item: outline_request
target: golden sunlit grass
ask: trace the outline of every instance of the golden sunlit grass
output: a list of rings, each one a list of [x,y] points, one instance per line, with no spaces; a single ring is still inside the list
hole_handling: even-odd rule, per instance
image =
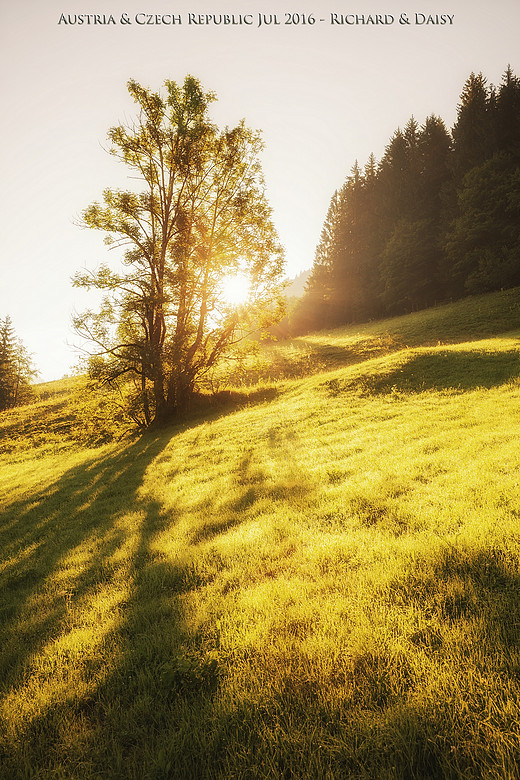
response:
[[[321,370],[273,385],[268,399],[245,406],[129,442],[84,449],[74,445],[54,453],[39,447],[1,456],[0,473],[7,476],[0,519],[2,619],[0,767],[8,778],[418,778],[517,778],[520,749],[520,477],[518,450],[520,431],[520,353],[518,308],[511,311],[501,335],[492,336],[492,322],[500,320],[504,297],[474,300],[473,333],[469,329],[471,306],[428,312],[386,323],[310,336],[300,349],[321,354]],[[298,344],[276,345],[288,365],[299,366]],[[466,323],[457,344],[455,334],[462,319]]]

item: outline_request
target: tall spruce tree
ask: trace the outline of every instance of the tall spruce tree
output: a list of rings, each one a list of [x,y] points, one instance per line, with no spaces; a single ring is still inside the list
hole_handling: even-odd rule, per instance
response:
[[[336,281],[334,277],[334,269],[338,255],[341,250],[341,234],[345,194],[345,185],[339,190],[334,192],[329,205],[322,229],[319,242],[316,248],[312,271],[306,285],[305,293],[302,299],[296,306],[292,314],[290,328],[293,333],[307,332],[316,328],[335,325],[338,321],[338,311],[336,289]]]
[[[496,130],[496,141],[497,151],[504,152],[509,155],[514,165],[520,165],[520,79],[514,75],[509,66],[504,75],[496,97],[496,116],[495,120]]]
[[[375,184],[376,180],[371,159],[363,174],[356,163],[345,185],[345,195],[343,204],[342,221],[339,230],[341,250],[338,254],[333,270],[341,322],[353,322],[376,316],[380,312],[378,270],[381,237]]]
[[[437,272],[438,256],[433,221],[426,219],[415,219],[403,218],[396,225],[384,248],[381,266],[381,275],[384,286],[382,296],[387,313],[404,313],[423,308],[433,303],[437,285]]]
[[[471,74],[462,91],[457,122],[453,129],[454,145],[454,177],[452,182],[451,219],[445,235],[445,257],[444,276],[447,290],[453,298],[469,293],[485,292],[519,284],[518,266],[520,262],[518,240],[519,211],[518,206],[518,170],[520,163],[520,81],[508,66],[499,89],[487,88],[484,76]]]
[[[446,240],[446,249],[451,265],[454,292],[458,296],[468,293],[481,293],[520,285],[520,168],[513,165],[511,157],[504,153],[498,153],[481,165],[471,169],[464,178],[458,194],[458,215],[453,222]]]
[[[30,356],[23,344],[16,336],[11,318],[7,315],[0,323],[0,410],[11,408],[27,401],[32,395],[30,383],[36,373],[33,369]]]
[[[293,316],[293,331],[301,331],[305,324],[316,327],[342,324],[376,316],[380,313],[380,302],[378,294],[378,272],[380,236],[379,225],[379,216],[376,212],[376,163],[372,155],[363,173],[357,161],[342,188],[333,195],[316,252],[314,265],[305,296]]]
[[[8,315],[4,320],[0,320],[0,409],[6,409],[13,405],[13,390],[15,382],[14,369],[14,330],[11,319]]]
[[[412,117],[404,133],[396,132],[382,163],[383,187],[381,192],[387,217],[385,244],[381,254],[380,276],[383,289],[382,298],[387,313],[403,312],[429,305],[442,296],[439,269],[442,251],[439,235],[443,206],[443,191],[450,176],[449,159],[451,149],[450,138],[442,120],[431,115],[420,129]],[[395,147],[398,139],[399,167],[395,163]],[[397,198],[391,198],[395,187]]]
[[[464,175],[472,168],[481,164],[492,155],[495,147],[494,108],[490,90],[487,85],[487,81],[483,75],[472,73],[466,81],[460,97],[457,113],[457,120],[452,131],[454,147],[453,164],[455,178],[457,182],[461,181]]]

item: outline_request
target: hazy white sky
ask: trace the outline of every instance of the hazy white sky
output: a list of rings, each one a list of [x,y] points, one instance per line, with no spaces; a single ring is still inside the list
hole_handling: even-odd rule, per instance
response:
[[[101,235],[74,225],[82,210],[109,186],[125,186],[125,171],[104,150],[107,129],[135,113],[125,86],[129,77],[158,90],[165,78],[181,81],[190,72],[219,97],[211,112],[219,125],[232,125],[244,117],[249,126],[262,130],[265,143],[263,166],[275,222],[286,253],[288,276],[310,267],[331,196],[344,181],[356,159],[363,165],[372,151],[379,160],[392,133],[413,115],[419,123],[434,112],[452,126],[462,86],[472,71],[484,73],[490,83],[499,83],[508,64],[520,75],[520,0],[413,0],[342,1],[306,0],[93,0],[71,3],[65,0],[0,0],[1,16],[0,39],[2,106],[2,145],[0,318],[10,314],[17,332],[33,356],[42,381],[57,378],[70,371],[78,356],[67,344],[74,342],[70,315],[94,303],[89,294],[72,288],[70,279],[81,267],[93,268],[108,255]],[[253,24],[189,24],[191,15],[252,15]],[[346,15],[394,17],[393,24],[331,24],[331,14]],[[61,14],[96,14],[114,18],[115,24],[59,24]],[[417,17],[452,15],[453,24],[415,24]],[[167,22],[180,15],[182,24],[137,24],[157,14]],[[258,14],[277,19],[278,24],[258,26]],[[288,14],[299,13],[300,24],[285,24]],[[313,13],[315,24],[300,22]],[[411,24],[398,23],[404,13]],[[130,24],[120,23],[124,13]]]

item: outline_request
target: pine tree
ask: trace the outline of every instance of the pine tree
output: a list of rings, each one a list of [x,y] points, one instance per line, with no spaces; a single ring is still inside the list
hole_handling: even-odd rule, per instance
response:
[[[411,310],[429,305],[442,296],[438,270],[441,263],[441,246],[438,240],[442,216],[443,202],[442,194],[450,175],[449,163],[451,150],[451,140],[442,120],[431,115],[420,129],[412,116],[403,133],[398,130],[387,148],[381,167],[381,209],[384,214],[385,238],[381,253],[380,271],[382,287],[382,298],[386,311],[390,313]]]
[[[334,196],[318,250],[309,292],[314,296],[314,326],[345,323],[386,313],[406,312],[452,297],[520,284],[520,82],[508,67],[499,89],[488,87],[483,74],[471,74],[463,88],[452,135],[438,116],[430,115],[421,128],[413,116],[402,130],[398,128],[391,138],[379,166],[372,154],[362,172],[356,163],[342,190]],[[322,307],[324,321],[315,321]]]
[[[513,164],[520,165],[520,79],[515,76],[509,66],[505,73],[496,97],[496,129],[497,151],[504,152],[510,156]]]
[[[465,293],[483,293],[520,284],[520,168],[513,166],[509,155],[500,153],[468,172],[464,178],[458,196],[459,215],[453,222],[446,241],[447,256],[450,261],[455,295],[459,296]]]
[[[385,247],[381,267],[381,275],[384,286],[382,296],[387,313],[404,313],[423,308],[433,303],[436,291],[437,273],[437,250],[433,223],[429,219],[413,220],[404,218],[396,226]]]
[[[0,320],[0,410],[4,410],[26,402],[31,395],[30,382],[36,372],[32,368],[30,357],[22,342],[17,337],[10,317],[6,316],[4,320]]]
[[[420,186],[418,196],[420,213],[422,217],[432,219],[437,223],[441,218],[444,207],[444,197],[446,188],[449,184],[451,175],[450,163],[451,163],[452,144],[450,135],[442,119],[431,114],[426,120],[420,131],[418,142],[420,165]]]
[[[454,172],[456,181],[461,181],[464,175],[472,168],[481,164],[493,154],[495,147],[494,115],[492,93],[487,86],[487,81],[481,73],[476,75],[472,73],[465,83],[458,107],[457,121],[452,131],[454,146]]]
[[[320,239],[315,251],[315,256],[311,274],[307,282],[304,296],[296,306],[291,318],[291,332],[296,333],[307,332],[312,329],[336,324],[338,320],[334,268],[340,248],[340,236],[345,194],[345,186],[333,193],[322,229]]]
[[[341,252],[337,255],[333,270],[339,308],[341,323],[360,321],[377,315],[380,311],[378,269],[381,245],[380,215],[377,209],[377,195],[376,176],[372,173],[374,160],[370,160],[367,173],[363,175],[357,165],[352,169],[351,177],[346,181],[341,224],[339,230]]]
[[[12,406],[13,396],[13,391],[15,382],[14,373],[14,342],[15,338],[13,325],[9,315],[4,320],[0,320],[0,409],[2,410]]]

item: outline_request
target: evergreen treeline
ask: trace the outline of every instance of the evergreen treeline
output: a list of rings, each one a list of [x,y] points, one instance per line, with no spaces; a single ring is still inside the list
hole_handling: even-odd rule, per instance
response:
[[[488,86],[483,74],[471,75],[463,87],[455,125],[450,133],[441,118],[431,115],[421,127],[412,117],[404,129],[396,130],[378,164],[372,154],[363,170],[357,163],[341,189],[332,197],[305,295],[291,316],[290,330],[294,333],[410,311],[469,294],[482,293],[520,284],[520,79],[508,68],[499,87]]]
[[[2,321],[0,318],[0,411],[13,407],[26,402],[32,397],[30,382],[35,373],[32,366],[30,357],[22,342],[16,336],[12,322],[8,315]]]

